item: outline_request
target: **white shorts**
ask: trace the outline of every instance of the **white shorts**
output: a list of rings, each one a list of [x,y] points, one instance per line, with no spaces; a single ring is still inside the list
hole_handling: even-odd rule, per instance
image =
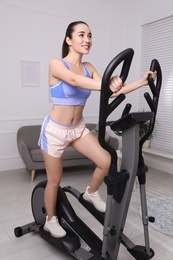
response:
[[[83,117],[80,121],[73,125],[67,126],[69,125],[62,125],[56,122],[49,117],[51,116],[47,116],[43,122],[39,139],[38,144],[41,148],[43,150],[50,155],[58,158],[62,157],[64,151],[67,146],[74,141],[79,138],[83,136],[84,136],[90,132],[86,127],[86,125]]]

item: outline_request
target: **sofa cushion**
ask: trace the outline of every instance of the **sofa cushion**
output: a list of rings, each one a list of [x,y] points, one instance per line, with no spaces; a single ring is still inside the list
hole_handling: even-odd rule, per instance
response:
[[[77,151],[72,147],[69,145],[68,144],[68,148],[65,149],[63,156],[63,160],[78,159],[82,159],[85,157],[82,154]],[[30,151],[32,159],[33,159],[33,161],[37,162],[41,162],[43,161],[43,157],[40,149],[34,149]]]
[[[30,149],[31,156],[33,160],[33,161],[38,162],[43,162],[43,157],[40,149],[32,149],[31,151]]]

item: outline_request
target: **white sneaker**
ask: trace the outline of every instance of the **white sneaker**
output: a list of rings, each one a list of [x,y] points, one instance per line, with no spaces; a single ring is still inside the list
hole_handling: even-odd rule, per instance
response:
[[[60,225],[58,220],[56,216],[53,216],[48,222],[48,218],[46,215],[46,221],[44,226],[43,229],[48,232],[52,235],[52,237],[58,238],[62,238],[62,237],[66,236],[66,232]]]
[[[83,198],[87,201],[93,204],[95,208],[99,211],[103,213],[105,213],[106,209],[106,203],[104,202],[100,196],[98,191],[94,192],[96,193],[90,194],[88,192],[89,187],[87,187],[85,193],[83,194]]]

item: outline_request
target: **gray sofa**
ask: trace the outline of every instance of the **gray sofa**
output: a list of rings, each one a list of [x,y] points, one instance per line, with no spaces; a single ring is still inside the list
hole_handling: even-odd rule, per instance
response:
[[[19,129],[17,133],[17,144],[19,153],[27,169],[27,170],[31,171],[31,181],[34,181],[35,175],[35,171],[45,169],[44,161],[41,152],[40,147],[37,145],[40,133],[41,125],[30,125],[28,126],[24,126]],[[72,146],[69,145],[66,149],[63,156],[63,167],[67,167],[72,166],[88,164],[93,164],[93,162],[91,161],[75,150],[74,150]],[[105,137],[107,142],[110,143],[116,150],[118,147],[118,139],[114,137],[111,137],[107,132]],[[97,136],[97,132],[94,130],[96,126],[96,124],[88,123],[86,125],[92,133],[96,136]]]

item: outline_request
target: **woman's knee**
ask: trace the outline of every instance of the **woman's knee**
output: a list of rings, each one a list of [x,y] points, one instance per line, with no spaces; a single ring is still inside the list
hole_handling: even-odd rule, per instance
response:
[[[102,159],[101,157],[97,166],[98,167],[102,170],[104,171],[108,171],[108,170],[110,166],[111,161],[111,157],[109,153],[106,153],[104,157]]]
[[[48,186],[54,189],[58,189],[58,188],[60,184],[61,179],[59,178],[49,178],[49,175],[47,178],[47,186]]]
[[[62,176],[62,170],[58,169],[52,170],[54,169],[50,170],[46,169],[47,177],[47,181],[48,185],[52,187],[53,188],[58,188],[60,184]]]

